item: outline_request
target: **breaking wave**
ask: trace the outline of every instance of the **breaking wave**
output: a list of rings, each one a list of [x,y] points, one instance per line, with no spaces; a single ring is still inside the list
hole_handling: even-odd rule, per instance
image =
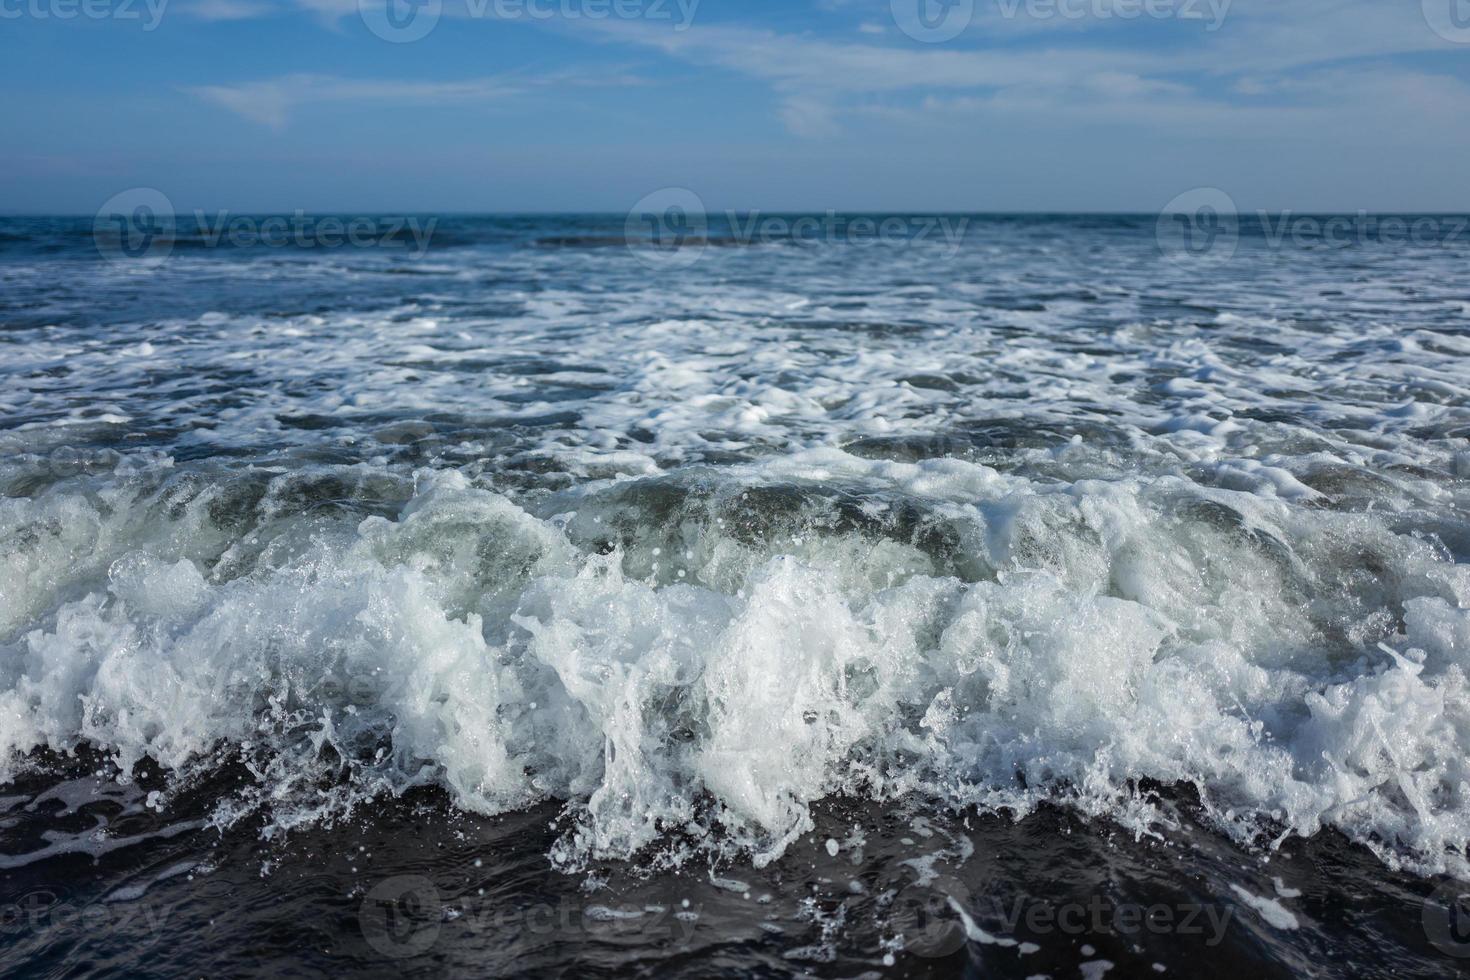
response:
[[[439,786],[463,809],[491,815],[552,798],[567,806],[553,860],[567,869],[614,857],[670,868],[707,852],[770,862],[812,826],[811,804],[826,797],[923,798],[1022,816],[1049,801],[1116,821],[1138,834],[1168,834],[1171,819],[1158,790],[1188,785],[1215,828],[1260,847],[1334,827],[1397,868],[1463,873],[1470,830],[1470,571],[1424,526],[1434,484],[1325,464],[1287,471],[1222,462],[1203,474],[1106,472],[1107,449],[1080,438],[1031,453],[1071,479],[1007,472],[973,458],[823,448],[725,466],[687,466],[649,477],[600,480],[516,501],[489,479],[446,468],[396,472],[365,464],[235,469],[139,453],[0,501],[0,751],[8,779],[46,750],[103,749],[127,777],[145,759],[183,788],[198,774],[232,762],[248,766],[249,784],[216,804],[217,823],[263,814],[271,833],[342,816],[380,796]],[[1367,482],[1398,502],[1381,510],[1333,507],[1319,489]]]

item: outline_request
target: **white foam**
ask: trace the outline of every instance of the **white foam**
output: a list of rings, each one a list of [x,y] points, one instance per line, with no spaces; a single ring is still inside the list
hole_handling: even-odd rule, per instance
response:
[[[1258,896],[1237,885],[1231,885],[1232,889],[1245,904],[1260,914],[1265,921],[1275,928],[1288,931],[1300,929],[1300,924],[1296,916],[1284,907],[1279,900],[1267,897]]]
[[[315,539],[261,552],[249,571],[225,580],[186,556],[209,532],[166,540],[126,507],[94,513],[90,541],[111,541],[106,574],[46,580],[27,608],[57,602],[54,618],[9,644],[0,735],[11,767],[37,746],[67,751],[84,740],[107,749],[126,770],[145,757],[180,773],[210,760],[221,742],[243,751],[262,780],[259,794],[221,806],[220,820],[266,804],[285,828],[379,793],[438,783],[464,808],[492,814],[550,796],[571,801],[573,820],[556,858],[628,857],[681,827],[739,845],[764,864],[811,828],[810,804],[833,793],[922,793],[1021,813],[1054,798],[1152,833],[1165,817],[1130,787],[1141,778],[1196,785],[1221,827],[1246,838],[1276,826],[1305,835],[1333,825],[1400,865],[1428,870],[1459,867],[1470,816],[1453,787],[1470,778],[1462,747],[1470,743],[1465,568],[1446,564],[1430,545],[1351,515],[1286,508],[1270,494],[1211,489],[1205,519],[1179,519],[1180,479],[1041,485],[956,460],[877,463],[825,449],[731,472],[729,497],[682,498],[686,524],[627,524],[624,485],[578,493],[568,514],[539,518],[455,472],[426,473],[396,519],[371,518],[355,528],[296,517]],[[727,515],[750,505],[741,489],[771,481],[892,492],[932,502],[935,523],[959,549],[947,555],[862,529],[762,542],[731,529]],[[1404,602],[1406,635],[1347,659],[1324,631],[1378,602]],[[579,542],[587,528],[628,527],[632,535],[608,556],[587,558]],[[32,568],[89,545],[43,537],[17,556]],[[82,499],[56,495],[25,506],[77,513]],[[1347,578],[1365,548],[1379,570],[1371,580]],[[1304,588],[1341,605],[1325,615],[1300,600]],[[308,790],[324,781],[347,781],[326,796]]]
[[[437,255],[411,301],[376,256],[281,264],[171,258],[169,275],[214,277],[261,297],[263,312],[121,310],[128,322],[101,329],[87,311],[109,305],[89,289],[45,327],[21,325],[3,335],[6,427],[0,439],[0,768],[12,775],[34,750],[98,745],[126,768],[147,758],[180,777],[238,754],[257,785],[219,804],[217,821],[266,810],[274,833],[413,786],[438,785],[465,809],[492,814],[551,797],[569,805],[555,859],[565,866],[648,853],[652,866],[718,847],[767,863],[812,829],[812,803],[839,794],[925,797],[1024,814],[1051,800],[1150,834],[1168,834],[1168,815],[1141,783],[1191,785],[1220,831],[1263,843],[1334,827],[1399,868],[1463,874],[1470,831],[1470,569],[1467,341],[1452,321],[1455,281],[1397,253],[1349,274],[1330,257],[1213,280],[1159,268],[1153,246],[1007,231],[962,253],[940,284],[924,250],[783,250],[731,249],[674,289],[627,256],[508,249]],[[52,266],[17,261],[6,288],[50,296]],[[391,297],[376,306],[332,291],[346,281]],[[272,307],[279,295],[311,297],[314,313]],[[109,266],[97,290],[136,289]],[[106,446],[78,461],[64,449]]]

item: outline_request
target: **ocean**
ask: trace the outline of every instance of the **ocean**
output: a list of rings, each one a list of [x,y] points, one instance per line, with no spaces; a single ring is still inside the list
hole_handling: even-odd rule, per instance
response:
[[[651,226],[615,216],[204,215],[115,230],[89,218],[0,218],[0,972],[15,976],[394,975],[1445,977],[1470,963],[1470,877],[1470,235],[1456,216],[1269,216],[1227,223],[1106,215],[691,215],[675,199]]]

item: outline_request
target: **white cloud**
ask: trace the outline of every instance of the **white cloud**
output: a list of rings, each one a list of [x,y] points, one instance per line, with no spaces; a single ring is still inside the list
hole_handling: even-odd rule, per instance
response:
[[[279,129],[286,125],[293,110],[301,105],[368,102],[394,106],[427,105],[494,105],[548,86],[630,86],[644,84],[638,77],[616,70],[599,72],[594,76],[564,72],[540,76],[504,75],[453,81],[432,82],[347,79],[329,75],[297,74],[239,84],[194,86],[184,89],[192,95],[258,123]]]
[[[561,25],[612,43],[653,51],[703,69],[713,66],[767,85],[776,100],[775,115],[789,132],[809,140],[830,140],[842,135],[844,120],[860,116],[904,127],[985,124],[985,116],[1030,114],[1033,128],[1106,121],[1124,127],[1156,127],[1164,139],[1336,127],[1381,114],[1382,124],[1401,132],[1448,127],[1455,140],[1465,137],[1464,86],[1451,77],[1406,71],[1389,61],[1395,56],[1447,47],[1428,27],[1416,2],[1397,4],[1352,0],[1217,0],[1208,9],[1225,12],[1223,27],[1210,33],[1199,22],[1179,21],[1162,33],[1106,18],[1022,22],[1000,18],[996,0],[980,0],[971,44],[915,45],[888,28],[887,2],[865,3],[857,26],[862,38],[793,33],[699,22],[685,32],[647,21],[585,19]],[[497,104],[547,81],[508,75],[455,82],[405,83],[297,75],[241,84],[198,86],[191,93],[260,124],[283,128],[296,108],[308,104],[378,101],[388,104]],[[284,0],[333,23],[357,12],[357,0]],[[203,17],[247,16],[262,9],[263,0],[196,0]],[[856,4],[849,0],[824,0],[823,6],[845,17]],[[1037,30],[1057,25],[1092,32],[1042,35]],[[448,0],[446,16],[461,5]],[[1145,34],[1151,47],[1136,46]]]
[[[358,0],[294,0],[295,4],[302,9],[314,14],[326,21],[333,21],[350,16],[359,16]]]
[[[179,9],[188,16],[205,21],[232,21],[254,19],[269,16],[280,11],[279,7],[257,0],[192,0],[186,5],[182,5]]]
[[[911,97],[916,98],[944,91],[1012,91],[1047,92],[1057,99],[1075,99],[1101,87],[1127,88],[1130,94],[1178,94],[1188,91],[1181,83],[1147,77],[1178,69],[1179,62],[1159,56],[1121,56],[1113,50],[1073,48],[1039,52],[1010,49],[981,51],[931,47],[922,49],[866,43],[844,43],[735,27],[697,27],[682,33],[647,30],[639,24],[599,24],[602,35],[610,40],[652,48],[690,63],[718,66],[768,82],[780,100],[778,114],[789,130],[801,136],[833,136],[841,114],[858,109],[864,100]]]
[[[1445,43],[1428,29],[1417,4],[1366,3],[1361,0],[1233,0],[1223,29],[1212,33],[1185,21],[1171,27],[1198,40],[1145,49],[1096,43],[1039,48],[1011,37],[987,47],[846,41],[722,25],[698,25],[680,34],[626,21],[588,24],[610,42],[637,45],[699,66],[713,65],[766,82],[778,99],[777,115],[795,135],[830,139],[846,114],[884,115],[913,124],[922,113],[1005,111],[1024,106],[1044,128],[1050,114],[1067,115],[1098,109],[1142,124],[1159,123],[1186,128],[1204,119],[1225,117],[1246,126],[1254,113],[1262,119],[1296,118],[1299,123],[1352,109],[1354,97],[1377,105],[1383,88],[1399,92],[1401,117],[1443,120],[1443,102],[1457,98],[1463,87],[1452,78],[1408,84],[1409,74],[1380,62],[1357,73],[1369,83],[1335,91],[1340,62],[1442,48]],[[1258,104],[1267,93],[1288,104],[1271,107]]]

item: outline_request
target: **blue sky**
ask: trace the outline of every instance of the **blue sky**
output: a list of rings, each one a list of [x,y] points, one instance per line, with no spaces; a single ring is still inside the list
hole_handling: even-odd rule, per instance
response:
[[[399,24],[433,27],[421,39],[395,44],[374,34],[385,0],[189,0],[0,0],[0,211],[90,213],[114,193],[140,185],[161,189],[177,207],[267,211],[619,211],[666,185],[692,188],[714,209],[1157,210],[1177,194],[1202,185],[1224,188],[1243,209],[1470,211],[1470,0],[904,0],[423,0],[443,7],[397,8]]]

